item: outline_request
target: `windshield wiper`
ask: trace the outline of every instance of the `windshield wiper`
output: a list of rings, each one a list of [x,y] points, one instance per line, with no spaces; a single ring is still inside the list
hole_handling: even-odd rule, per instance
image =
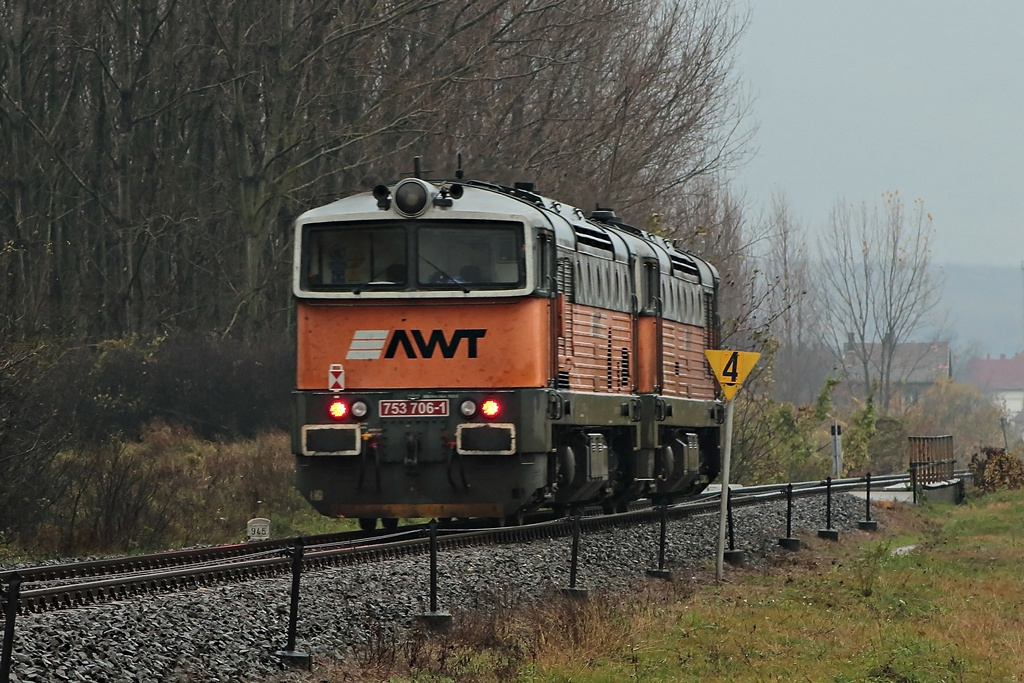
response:
[[[462,292],[468,294],[471,290],[464,282],[457,279],[450,275],[443,269],[432,262],[421,254],[420,259],[425,262],[431,267],[435,269],[436,273],[431,277],[443,276],[444,280],[441,280],[434,284],[453,284],[458,285]]]

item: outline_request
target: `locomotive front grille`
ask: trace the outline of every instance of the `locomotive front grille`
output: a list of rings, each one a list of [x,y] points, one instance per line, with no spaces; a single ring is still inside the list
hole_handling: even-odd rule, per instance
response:
[[[460,454],[473,455],[510,455],[516,452],[515,426],[511,424],[462,424],[457,427],[456,437],[457,449]]]
[[[318,455],[358,455],[361,451],[360,426],[334,425],[304,425],[302,429],[302,449],[303,455],[311,456]]]

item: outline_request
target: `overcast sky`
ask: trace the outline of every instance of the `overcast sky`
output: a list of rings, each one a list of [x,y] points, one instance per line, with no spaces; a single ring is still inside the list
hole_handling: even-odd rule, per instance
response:
[[[936,234],[932,259],[937,263],[1016,265],[1024,261],[1024,3],[1020,0],[988,0],[974,3],[939,0],[861,0],[842,2],[819,0],[738,0],[738,10],[750,8],[749,27],[741,42],[736,66],[752,98],[756,155],[736,175],[737,182],[755,212],[767,206],[773,191],[784,193],[793,212],[809,228],[824,223],[837,200],[874,203],[886,190],[898,190],[908,201],[919,197],[933,217]]]

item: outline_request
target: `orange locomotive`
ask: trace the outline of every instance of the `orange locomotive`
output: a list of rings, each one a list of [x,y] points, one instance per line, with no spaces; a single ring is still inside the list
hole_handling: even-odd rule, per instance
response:
[[[669,498],[697,493],[718,474],[722,408],[703,351],[718,346],[717,273],[711,265],[662,239],[620,222],[611,211],[584,212],[533,193],[531,186],[505,187],[476,181],[433,183],[414,177],[308,211],[296,220],[293,288],[297,303],[297,382],[292,439],[299,491],[324,515],[358,518],[368,530],[381,518],[388,527],[402,517],[489,517],[519,521],[528,510],[596,503],[618,510],[637,497]]]

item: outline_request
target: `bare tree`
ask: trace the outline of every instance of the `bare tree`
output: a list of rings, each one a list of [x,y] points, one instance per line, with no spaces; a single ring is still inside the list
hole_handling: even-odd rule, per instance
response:
[[[748,133],[743,129],[745,105],[731,60],[745,21],[726,0],[582,0],[358,0],[341,4],[324,0],[285,0],[268,8],[251,3],[202,0],[83,0],[67,6],[53,0],[0,2],[0,273],[0,326],[14,336],[59,333],[71,338],[151,337],[183,328],[249,337],[286,329],[289,317],[288,261],[291,219],[304,208],[411,173],[411,156],[421,155],[436,175],[450,174],[457,151],[463,152],[470,175],[502,181],[535,180],[542,191],[581,206],[610,201],[636,224],[655,212],[670,217],[706,179],[741,160]]]
[[[909,212],[898,192],[885,193],[883,206],[837,204],[818,243],[821,269],[821,293],[825,298],[831,318],[822,327],[838,358],[852,358],[857,366],[856,376],[866,396],[877,384],[879,405],[888,411],[897,384],[904,379],[893,362],[897,349],[919,332],[938,302],[939,285],[930,269],[931,216],[925,211],[922,200],[915,200]]]
[[[808,405],[816,399],[833,365],[829,350],[823,345],[819,329],[823,316],[818,297],[813,296],[812,265],[805,240],[805,231],[793,214],[785,195],[773,194],[766,227],[768,249],[763,261],[763,283],[768,289],[764,298],[768,316],[772,319],[771,335],[779,343],[773,359],[773,394],[776,400]]]
[[[750,131],[744,128],[747,104],[734,71],[732,55],[746,23],[727,3],[711,0],[664,3],[659,0],[589,0],[584,3],[522,1],[508,4],[523,11],[517,24],[491,23],[489,37],[476,52],[487,66],[466,89],[466,102],[477,115],[470,118],[453,109],[440,128],[451,134],[448,142],[470,152],[469,161],[505,180],[529,178],[545,191],[583,207],[610,203],[638,224],[651,213],[669,214],[671,204],[686,204],[699,179],[712,177],[742,160]]]

